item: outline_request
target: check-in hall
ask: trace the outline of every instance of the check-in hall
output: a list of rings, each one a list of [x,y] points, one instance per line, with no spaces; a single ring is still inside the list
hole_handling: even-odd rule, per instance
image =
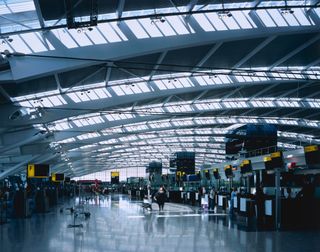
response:
[[[34,252],[169,251],[257,251],[262,252],[285,251],[320,251],[320,1],[314,0],[47,0],[1,0],[0,5],[0,252]]]

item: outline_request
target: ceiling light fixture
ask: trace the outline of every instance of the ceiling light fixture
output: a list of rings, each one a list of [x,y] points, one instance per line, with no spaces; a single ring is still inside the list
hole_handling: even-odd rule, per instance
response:
[[[218,16],[220,19],[232,17],[232,13],[228,10],[226,10],[224,5],[224,1],[222,1],[222,10],[218,12]]]
[[[292,9],[288,7],[287,2],[287,0],[285,0],[285,7],[280,9],[281,13],[284,15],[293,14],[294,13],[294,9],[293,11]]]
[[[151,20],[151,24],[154,24],[158,22],[164,23],[166,20],[164,16],[155,16],[150,18]]]

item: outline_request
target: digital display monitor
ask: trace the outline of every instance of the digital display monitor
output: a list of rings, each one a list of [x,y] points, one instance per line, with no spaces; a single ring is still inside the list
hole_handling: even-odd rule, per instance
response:
[[[55,176],[55,180],[61,182],[59,181],[64,181],[64,174],[60,173],[56,173]]]
[[[283,168],[284,163],[283,160],[283,156],[281,151],[276,152],[272,153],[271,154],[271,162],[273,169],[278,168]]]
[[[27,177],[30,178],[45,178],[49,177],[49,173],[50,173],[49,169],[49,165],[45,164],[28,164],[27,171]]]
[[[186,173],[187,174],[195,174],[195,153],[193,152],[177,152],[176,155],[176,163],[177,171],[182,171]]]
[[[243,160],[241,164],[240,165],[240,170],[241,174],[246,174],[252,172],[252,167],[251,160]]]
[[[266,156],[265,158],[264,156],[264,161],[265,169],[268,170],[272,170],[273,168],[271,162],[271,157],[270,156]]]
[[[119,184],[119,177],[120,173],[118,172],[111,172],[111,184]]]
[[[312,145],[310,146],[305,146],[304,148],[305,158],[306,164],[310,167],[318,165],[319,167],[320,163],[320,149],[318,145]]]
[[[63,173],[53,173],[51,177],[51,180],[54,182],[63,182],[65,178]]]
[[[198,170],[195,175],[197,176],[200,181],[201,179],[201,174]]]
[[[205,170],[204,172],[206,179],[210,179],[210,175],[208,170]]]
[[[216,179],[220,179],[219,169],[214,169],[213,172],[214,178]]]
[[[282,152],[280,151],[272,153],[268,156],[264,157],[264,162],[266,171],[267,170],[273,170],[277,168],[283,168],[284,164]]]
[[[232,165],[227,165],[224,167],[225,175],[227,178],[228,178],[233,176]]]

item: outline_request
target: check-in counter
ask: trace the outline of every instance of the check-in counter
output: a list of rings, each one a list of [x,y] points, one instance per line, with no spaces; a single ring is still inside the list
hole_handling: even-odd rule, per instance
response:
[[[181,191],[169,191],[169,201],[171,202],[178,203],[182,203],[183,201],[183,195]]]
[[[233,203],[231,201],[231,205],[232,203],[233,205],[233,210],[237,212],[239,207],[238,204],[239,201],[238,196],[233,199]]]
[[[185,201],[186,203],[191,205],[195,205],[196,197],[196,193],[193,191],[188,191],[190,192],[186,192],[185,197]]]
[[[224,194],[218,194],[217,197],[217,203],[218,203],[217,205],[218,209],[222,210],[226,210],[228,206],[227,204],[228,202],[228,196]]]
[[[239,201],[239,207],[238,211],[239,215],[247,217],[251,217],[255,216],[255,202],[252,198],[240,196],[238,199]]]

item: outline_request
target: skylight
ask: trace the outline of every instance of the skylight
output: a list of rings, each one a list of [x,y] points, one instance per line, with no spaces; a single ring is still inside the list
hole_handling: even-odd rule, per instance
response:
[[[74,127],[72,127],[72,126],[67,119],[62,119],[64,120],[60,120],[49,124],[48,126],[50,130],[54,130],[61,131],[66,130]]]
[[[80,140],[84,140],[94,138],[101,136],[100,134],[96,132],[91,132],[93,133],[88,133],[77,136],[78,139]]]
[[[98,124],[106,122],[104,120],[100,115],[101,114],[91,114],[89,115],[76,117],[72,119],[72,122],[78,127],[83,127],[85,126]]]
[[[13,97],[12,100],[18,103],[20,106],[28,108],[45,107],[52,107],[59,106],[67,104],[67,103],[63,97],[59,94],[59,91],[51,91],[47,92],[37,93],[35,94],[16,97]]]
[[[17,2],[16,3],[14,2],[10,3],[10,1],[3,1],[0,5],[0,15],[2,15],[16,13],[31,11],[35,11],[35,6],[33,0],[23,0],[25,1]]]

